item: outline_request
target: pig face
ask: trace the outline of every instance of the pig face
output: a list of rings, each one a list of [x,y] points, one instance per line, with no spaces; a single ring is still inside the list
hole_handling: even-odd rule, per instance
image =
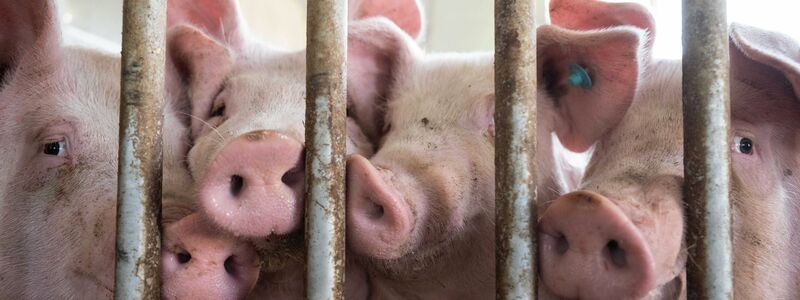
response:
[[[0,1],[0,72],[2,79],[0,90],[0,139],[3,154],[0,170],[0,230],[0,298],[108,298],[112,297],[114,251],[119,101],[119,60],[117,56],[80,48],[60,48],[54,4],[50,1]]]
[[[594,153],[578,190],[540,205],[539,254],[543,286],[540,290],[544,296],[589,299],[622,298],[676,298],[681,296],[685,287],[683,270],[686,256],[682,246],[683,220],[681,198],[683,180],[681,82],[679,62],[650,62],[639,86],[634,103],[621,122],[605,136],[599,136]],[[605,28],[611,26],[633,25],[646,30],[650,33],[646,48],[652,47],[653,19],[644,7],[634,4],[616,4],[593,1],[555,0],[550,4],[554,24],[577,29]]]
[[[680,276],[684,266],[685,254],[681,248],[683,224],[681,197],[683,178],[680,62],[660,62],[650,66],[634,102],[622,122],[610,133],[599,140],[578,191],[566,195],[546,204],[540,222],[539,247],[542,281],[548,290],[561,297],[574,298],[639,298],[647,296],[670,296],[667,291],[681,290]]]
[[[782,35],[746,26],[734,24],[731,29],[731,116],[732,198],[732,226],[734,249],[734,280],[736,297],[787,299],[800,297],[797,288],[800,284],[800,262],[796,255],[800,249],[800,224],[797,220],[800,215],[800,180],[797,175],[800,165],[800,65],[800,44]]]
[[[366,82],[350,93],[355,119],[378,147],[374,156],[369,159],[354,154],[348,161],[347,234],[349,247],[368,267],[374,287],[371,293],[388,297],[491,297],[494,293],[494,205],[494,81],[491,55],[440,54],[425,55],[389,24],[377,22],[359,31],[352,31],[348,49],[356,54],[350,62],[353,81]],[[628,28],[604,31],[576,32],[545,25],[539,29],[539,97],[538,102],[540,166],[551,167],[550,133],[555,131],[564,144],[573,149],[588,147],[583,141],[603,132],[605,127],[595,125],[594,120],[606,120],[614,125],[633,97],[638,76],[640,31]],[[569,63],[582,63],[597,81],[596,89],[585,90],[566,84]],[[557,191],[551,169],[543,169],[539,184],[543,193]],[[570,118],[579,113],[579,103],[595,105],[596,119]],[[619,74],[614,81],[606,77],[615,70]]]

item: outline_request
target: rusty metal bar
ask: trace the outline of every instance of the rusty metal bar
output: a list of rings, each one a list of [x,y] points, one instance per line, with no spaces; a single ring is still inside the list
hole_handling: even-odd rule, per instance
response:
[[[495,112],[496,132],[495,162],[496,166],[496,286],[498,299],[533,299],[536,295],[536,214],[537,189],[536,184],[536,91],[537,83],[536,44],[534,10],[534,0],[495,0],[495,76],[496,108]]]
[[[161,292],[159,265],[160,259],[160,234],[159,229],[161,205],[162,165],[162,129],[163,105],[165,94],[164,78],[165,56],[166,0],[125,0],[123,8],[122,72],[121,81],[120,134],[118,185],[115,295],[115,299],[159,299]]]
[[[306,133],[306,187],[305,191],[306,225],[306,277],[305,282],[307,299],[344,299],[344,288],[345,246],[344,240],[345,204],[344,184],[345,180],[345,156],[346,82],[347,0],[316,0],[307,2],[307,34]]]
[[[730,189],[730,142],[729,135],[730,113],[729,90],[729,51],[725,0],[683,0],[683,91],[684,127],[684,170],[685,182],[684,193],[687,221],[687,241],[689,249],[689,259],[687,263],[688,299],[733,299],[729,193]]]

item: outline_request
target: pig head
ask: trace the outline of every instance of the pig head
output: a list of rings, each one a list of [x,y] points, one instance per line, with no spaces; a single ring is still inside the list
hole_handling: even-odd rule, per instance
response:
[[[731,82],[731,123],[732,191],[731,196],[735,295],[742,298],[791,299],[800,297],[800,258],[797,254],[800,249],[800,181],[797,174],[800,169],[800,44],[784,35],[748,26],[733,24],[730,30]]]
[[[75,47],[61,48],[56,10],[53,1],[0,1],[0,149],[0,251],[0,298],[8,299],[41,298],[112,298],[114,267],[115,206],[116,202],[120,66],[118,55]]]
[[[599,140],[579,191],[565,195],[550,204],[540,222],[540,257],[544,290],[561,297],[600,298],[612,297],[651,298],[685,298],[685,274],[683,270],[688,246],[683,244],[683,208],[682,204],[683,156],[681,91],[681,67],[679,61],[652,61],[635,100],[621,124]],[[798,248],[797,198],[798,122],[798,65],[800,46],[784,36],[741,25],[733,25],[731,31],[731,104],[732,216],[735,296],[746,298],[797,298],[798,263],[793,254]],[[605,10],[608,15],[631,13],[631,9]],[[560,16],[581,19],[580,14]]]

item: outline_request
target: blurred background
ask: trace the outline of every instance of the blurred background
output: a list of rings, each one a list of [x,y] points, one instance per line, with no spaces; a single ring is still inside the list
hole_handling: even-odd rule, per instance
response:
[[[493,47],[493,0],[422,0],[427,22],[427,30],[421,42],[428,52],[467,51],[491,51]],[[261,39],[279,47],[291,49],[303,49],[305,41],[305,10],[306,0],[240,0],[240,5],[251,32]],[[110,45],[118,49],[121,38],[122,0],[58,0],[61,11],[62,22],[112,41]],[[797,14],[800,10],[800,1],[792,0],[728,0],[728,22],[738,22],[785,33],[800,41],[800,22],[797,22]],[[638,2],[650,8],[657,21],[657,38],[654,51],[655,57],[670,58],[681,58],[681,0],[611,0],[608,2]],[[539,3],[545,3],[545,0],[535,0]],[[537,5],[543,9],[544,5]]]

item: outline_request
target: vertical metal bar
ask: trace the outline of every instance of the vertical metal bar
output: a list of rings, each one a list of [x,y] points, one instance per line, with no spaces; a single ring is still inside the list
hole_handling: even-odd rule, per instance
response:
[[[495,26],[496,142],[495,155],[496,173],[496,285],[498,299],[533,299],[536,295],[535,237],[537,189],[536,184],[536,99],[537,75],[534,0],[495,0]]]
[[[729,91],[729,51],[725,0],[683,0],[683,98],[684,120],[684,166],[685,186],[684,195],[687,219],[687,241],[690,248],[688,266],[688,299],[733,299],[729,193],[730,179],[729,118],[730,114]]]
[[[306,133],[306,188],[305,192],[306,224],[306,299],[344,299],[344,280],[345,246],[344,239],[345,205],[344,200],[345,162],[346,76],[347,0],[316,0],[308,1],[307,34]]]
[[[160,297],[161,290],[159,266],[160,258],[160,234],[159,229],[161,205],[162,163],[162,140],[161,135],[165,89],[164,85],[166,9],[166,0],[125,0],[123,8],[122,72],[121,81],[120,135],[118,186],[115,299],[156,299]]]

